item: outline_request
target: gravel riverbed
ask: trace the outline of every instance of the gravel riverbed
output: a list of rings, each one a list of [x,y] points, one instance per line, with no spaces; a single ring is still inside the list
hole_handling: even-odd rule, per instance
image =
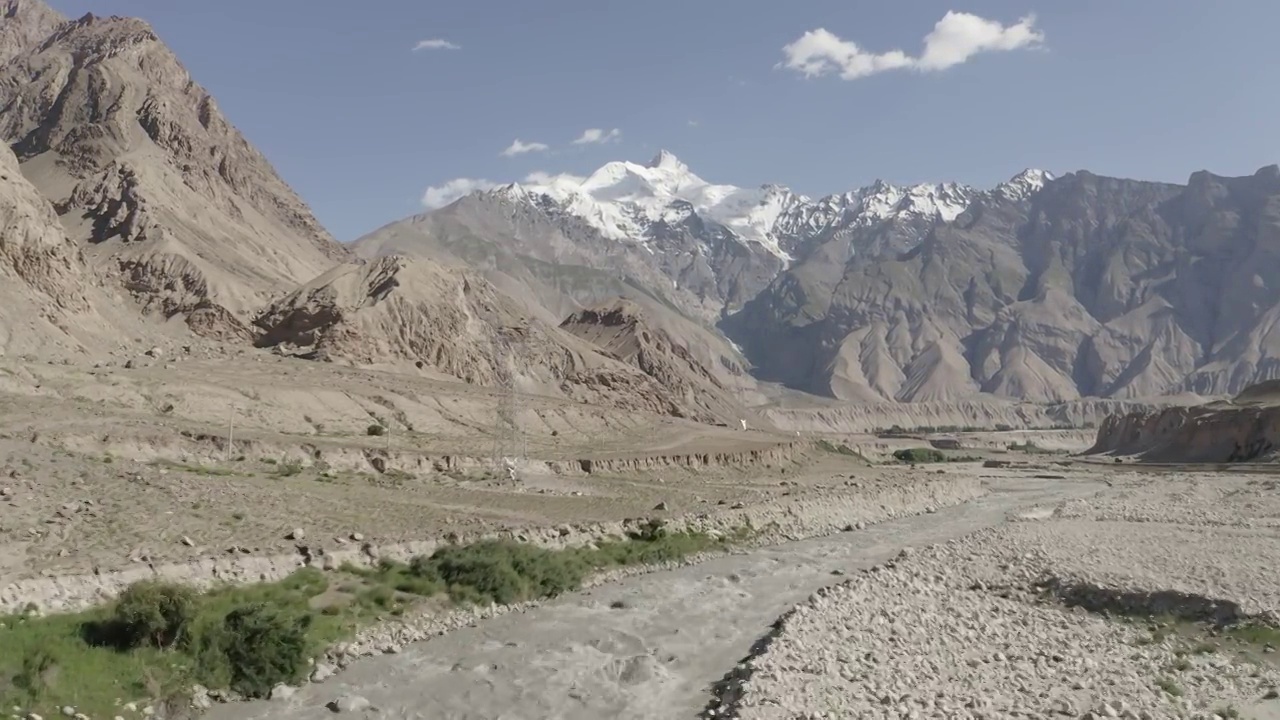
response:
[[[1280,495],[1269,480],[1206,474],[1190,476],[1148,476],[1119,480],[1103,497],[1073,500],[1024,512],[1017,522],[916,551],[905,550],[895,561],[815,594],[778,622],[774,632],[720,688],[721,702],[705,715],[756,720],[791,718],[1000,718],[1105,717],[1151,718],[1278,717],[1280,672],[1273,647],[1254,648],[1260,654],[1247,658],[1225,643],[1213,649],[1179,633],[1154,635],[1148,625],[1066,606],[1038,592],[1045,584],[1120,609],[1171,614],[1191,611],[1274,622],[1280,593]]]

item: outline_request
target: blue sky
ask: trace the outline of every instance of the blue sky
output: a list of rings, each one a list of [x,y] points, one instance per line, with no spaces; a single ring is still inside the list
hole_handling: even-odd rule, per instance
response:
[[[338,238],[345,241],[421,209],[425,190],[457,178],[510,182],[536,171],[584,174],[611,159],[647,160],[658,148],[669,148],[707,180],[742,185],[778,182],[810,196],[846,190],[880,178],[899,183],[953,180],[989,186],[1029,166],[1061,172],[1084,168],[1103,174],[1178,182],[1202,167],[1221,174],[1246,174],[1280,159],[1274,72],[1280,65],[1280,3],[1267,0],[1210,3],[1197,0],[900,2],[844,0],[653,0],[627,3],[596,0],[217,0],[46,0],[67,15],[130,15],[148,19],[235,124],[260,148]],[[925,39],[949,11],[968,13],[1016,30],[1020,18],[1035,15],[1021,36],[976,36],[963,26],[926,52]],[[796,47],[795,68],[890,66],[881,72],[845,79],[837,72],[811,77],[787,66],[786,48],[820,27],[828,32]],[[620,132],[606,143],[572,144],[589,128]],[[502,157],[516,139],[550,148]],[[900,49],[905,55],[854,59],[844,42],[876,55]],[[995,48],[965,57],[963,47],[983,39]],[[412,49],[423,40],[444,40],[458,48]]]

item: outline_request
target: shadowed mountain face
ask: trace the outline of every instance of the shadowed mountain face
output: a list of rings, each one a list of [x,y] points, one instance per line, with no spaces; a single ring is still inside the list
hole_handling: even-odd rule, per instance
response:
[[[92,264],[124,285],[147,309],[166,316],[183,315],[194,329],[214,336],[245,336],[250,313],[284,288],[316,276],[349,254],[331,238],[267,162],[220,113],[212,97],[196,83],[146,23],[137,19],[93,17],[67,22],[37,0],[9,0],[0,7],[0,40],[7,63],[0,67],[0,132],[15,150],[24,176],[54,205],[71,238],[81,244]]]
[[[1110,179],[1080,172],[1055,180],[1025,200],[987,195],[950,223],[938,223],[911,250],[891,256],[854,256],[840,268],[795,266],[725,324],[765,374],[807,389],[848,399],[941,400],[979,391],[1034,400],[1065,400],[1081,396],[1136,397],[1188,390],[1203,394],[1235,393],[1247,385],[1280,375],[1276,362],[1280,346],[1273,336],[1280,294],[1280,181],[1275,166],[1247,178],[1224,178],[1197,172],[1186,186]]]

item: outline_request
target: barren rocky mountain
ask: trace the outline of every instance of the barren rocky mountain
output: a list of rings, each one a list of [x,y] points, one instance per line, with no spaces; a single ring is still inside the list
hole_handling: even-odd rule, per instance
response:
[[[67,19],[46,5],[42,0],[3,0],[0,4],[0,62],[6,62],[15,56],[36,46],[48,37]]]
[[[658,381],[620,360],[601,354],[597,347],[555,327],[528,320],[519,306],[478,275],[459,271],[425,260],[390,256],[367,262],[344,264],[307,283],[270,305],[255,321],[262,331],[259,346],[286,346],[322,359],[363,365],[398,366],[402,372],[426,371],[484,386],[496,386],[503,373],[510,372],[519,391],[562,396],[593,404],[676,415],[686,414]],[[499,333],[508,331],[509,350],[499,349]]]
[[[246,337],[248,315],[284,287],[312,278],[348,256],[263,158],[222,115],[210,94],[194,82],[178,60],[145,22],[136,19],[87,17],[55,24],[56,14],[37,0],[10,0],[0,21],[0,37],[9,60],[0,70],[0,134],[13,146],[24,176],[54,205],[70,235],[100,272],[113,277],[149,310],[166,317],[182,314],[195,331],[221,337]]]
[[[1084,396],[1135,398],[1189,390],[1204,395],[1233,393],[1276,372],[1270,329],[1275,325],[1280,289],[1272,287],[1280,251],[1280,177],[1272,166],[1246,178],[1221,178],[1201,171],[1185,186],[1111,179],[1080,172],[1055,180],[1025,198],[994,193],[981,196],[952,223],[939,222],[907,251],[889,255],[851,256],[837,277],[801,263],[727,325],[767,376],[820,393],[848,399],[950,400],[980,392],[1038,401],[1062,401]]]

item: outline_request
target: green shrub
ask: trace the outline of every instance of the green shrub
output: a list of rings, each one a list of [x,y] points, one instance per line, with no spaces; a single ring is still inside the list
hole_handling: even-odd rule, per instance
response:
[[[893,453],[893,457],[900,462],[917,463],[917,464],[930,463],[945,462],[946,458],[945,454],[935,449],[929,448],[910,448],[897,451]]]
[[[234,609],[226,615],[211,648],[216,647],[225,659],[232,689],[251,698],[266,697],[274,686],[281,683],[292,683],[300,677],[307,666],[309,644],[308,633],[312,619],[309,615],[276,610],[265,604],[252,604]]]
[[[451,545],[440,548],[428,558],[414,558],[409,565],[410,572],[417,577],[442,583],[454,599],[463,602],[492,602],[508,604],[530,599],[556,596],[578,588],[591,567],[579,553],[554,551],[506,540],[487,540],[464,546]]]
[[[148,646],[159,648],[171,648],[184,638],[196,613],[196,594],[190,589],[179,585],[147,580],[131,584],[120,596],[115,607],[111,624],[120,644],[129,648]]]
[[[370,436],[383,436],[386,432],[386,428],[380,424],[371,424],[366,429],[366,434]]]

